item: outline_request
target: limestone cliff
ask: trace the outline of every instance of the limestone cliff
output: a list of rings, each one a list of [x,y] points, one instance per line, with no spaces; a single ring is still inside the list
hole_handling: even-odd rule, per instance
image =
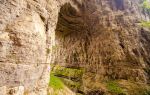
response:
[[[0,95],[24,95],[22,94],[17,94],[20,93],[25,93],[28,95],[47,95],[47,89],[49,81],[49,69],[48,71],[49,65],[48,61],[49,59],[46,50],[49,45],[49,38],[48,38],[50,33],[54,32],[57,20],[58,13],[59,9],[60,4],[61,5],[60,1],[48,0],[1,0],[0,3]]]
[[[76,92],[83,93],[89,95],[122,95],[145,95],[142,93],[145,93],[143,89],[147,88],[148,83],[149,84],[149,78],[150,54],[149,56],[150,48],[150,42],[149,44],[150,36],[150,32],[141,26],[140,23],[143,20],[149,20],[149,12],[144,10],[141,5],[143,0],[81,0],[84,2],[78,4],[79,11],[75,10],[70,4],[66,4],[61,7],[58,19],[56,30],[56,45],[54,48],[56,59],[54,63],[62,66],[68,68],[79,68],[77,69],[83,68],[84,70],[83,76],[80,78],[82,79],[80,83],[82,83],[81,88],[77,88]],[[120,87],[112,90],[110,86],[122,85]],[[70,79],[69,75],[65,75],[62,73],[61,75],[66,79]],[[134,86],[131,88],[127,88],[132,82]],[[56,75],[60,77],[60,73],[56,72],[55,76]],[[135,86],[138,82],[139,88]],[[74,77],[71,80],[75,82]],[[119,88],[121,90],[115,90]],[[141,89],[141,91],[136,89]]]
[[[91,95],[120,95],[124,94],[135,95],[140,95],[147,92],[149,87],[148,85],[150,81],[150,72],[149,68],[150,64],[150,32],[139,24],[141,20],[149,20],[149,12],[145,10],[141,7],[142,0],[0,0],[0,95],[47,95],[47,91],[49,80],[49,63],[53,64],[52,68],[55,75],[61,78],[67,84],[65,85],[76,84],[70,87],[68,87],[76,93]],[[56,64],[60,66],[59,68],[54,67]],[[117,85],[121,85],[120,89]]]

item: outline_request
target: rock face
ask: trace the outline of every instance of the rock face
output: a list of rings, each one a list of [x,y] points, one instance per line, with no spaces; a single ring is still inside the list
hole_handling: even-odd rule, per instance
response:
[[[49,79],[49,71],[48,69],[49,65],[48,61],[49,59],[48,54],[46,51],[49,45],[50,40],[48,39],[50,32],[54,32],[57,20],[58,10],[59,12],[59,7],[61,3],[51,0],[48,1],[44,0],[1,0],[0,3],[0,88],[2,88],[2,90],[0,90],[0,94],[2,95],[6,95],[6,93],[9,95],[25,95],[23,94],[16,94],[19,93],[20,85],[24,90],[21,89],[21,92],[24,93],[31,95],[47,95],[47,90]]]
[[[140,26],[139,27],[139,22],[143,19],[149,20],[149,14],[144,10],[140,7],[141,0],[1,0],[0,3],[0,95],[23,95],[21,94],[29,95],[47,95],[47,90],[49,79],[49,63],[53,63],[58,64],[65,67],[74,68],[85,68],[84,73],[82,77],[82,93],[92,95],[96,95],[90,93],[104,93],[100,90],[103,88],[100,83],[105,80],[129,80],[135,82],[143,83],[146,86],[149,82],[149,78],[150,72],[149,68],[150,62],[150,54],[149,56],[150,48],[150,33]]]
[[[53,50],[54,50],[56,54],[56,58],[55,63],[68,68],[84,68],[85,71],[82,77],[82,83],[83,88],[82,92],[89,95],[102,95],[103,91],[108,90],[106,85],[108,81],[125,80],[127,84],[131,81],[141,83],[146,86],[149,82],[149,78],[150,54],[149,56],[150,48],[150,42],[149,44],[150,37],[150,33],[143,28],[140,24],[140,20],[149,20],[149,14],[143,9],[141,7],[142,0],[83,0],[83,2],[78,4],[79,11],[76,11],[70,4],[66,4],[61,7],[58,20],[56,31],[56,45]],[[141,95],[143,94],[127,92],[130,95]],[[112,95],[122,95],[122,93],[116,93]],[[95,93],[102,93],[100,94],[93,94]]]

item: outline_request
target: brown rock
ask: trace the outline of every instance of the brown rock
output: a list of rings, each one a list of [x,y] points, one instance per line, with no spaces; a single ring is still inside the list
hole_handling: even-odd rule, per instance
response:
[[[119,79],[128,80],[144,83],[146,86],[149,82],[150,74],[149,70],[150,62],[150,54],[149,56],[150,48],[150,33],[139,25],[140,20],[149,20],[149,16],[148,12],[144,11],[140,6],[141,0],[1,0],[0,3],[0,90],[2,94],[6,93],[5,90],[13,88],[19,89],[20,86],[24,88],[24,92],[28,92],[29,95],[46,95],[49,79],[49,72],[48,68],[50,63],[54,63],[62,65],[67,67],[71,67],[75,68],[82,67],[85,69],[85,73],[83,75],[83,85],[86,94],[86,89],[91,90],[95,87],[99,87],[100,86],[95,86],[97,82],[100,82],[104,80],[121,80]],[[87,84],[87,81],[92,81],[95,80],[89,84]],[[91,91],[91,93],[100,92],[96,90],[95,92]]]

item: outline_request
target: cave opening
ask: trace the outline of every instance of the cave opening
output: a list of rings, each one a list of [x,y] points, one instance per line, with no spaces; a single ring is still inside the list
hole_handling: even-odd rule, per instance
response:
[[[63,5],[60,10],[56,27],[55,34],[55,45],[60,48],[57,48],[57,51],[62,51],[57,53],[59,53],[57,57],[60,57],[56,59],[60,59],[61,60],[56,60],[56,63],[66,63],[65,66],[70,67],[78,66],[79,58],[79,51],[77,51],[78,47],[81,47],[81,40],[83,40],[84,30],[84,24],[83,15],[73,6],[69,3],[67,3]]]
[[[62,6],[61,7],[59,12],[58,19],[55,31],[55,48],[52,49],[52,52],[53,50],[55,54],[53,55],[55,56],[54,60],[55,60],[53,65],[51,66],[52,70],[51,76],[55,76],[56,77],[61,80],[64,85],[68,88],[69,88],[70,92],[74,93],[83,93],[82,89],[81,91],[82,80],[82,76],[83,72],[82,68],[79,67],[78,63],[80,59],[79,58],[79,51],[78,47],[81,47],[80,41],[81,41],[82,36],[81,36],[83,32],[81,34],[82,27],[83,29],[82,17],[80,13],[78,13],[77,9],[69,3],[67,3]],[[59,67],[59,68],[56,67],[60,66]],[[62,89],[65,90],[67,89]],[[71,93],[69,94],[72,95]],[[54,77],[50,77],[52,78]],[[50,79],[52,80],[54,79]],[[60,81],[59,83],[61,83]]]

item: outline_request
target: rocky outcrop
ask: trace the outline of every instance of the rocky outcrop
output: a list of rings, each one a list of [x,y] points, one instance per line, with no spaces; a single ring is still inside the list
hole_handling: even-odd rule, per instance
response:
[[[49,48],[49,42],[52,41],[48,38],[50,33],[54,33],[55,28],[57,20],[58,10],[59,12],[59,6],[62,4],[58,2],[60,1],[46,0],[1,0],[0,3],[0,88],[2,88],[2,90],[0,90],[1,95],[7,95],[3,93],[7,93],[9,95],[24,95],[22,94],[15,94],[20,90],[16,90],[21,86],[24,90],[24,93],[26,93],[26,95],[47,95],[47,90],[49,79],[49,69],[48,71],[49,65],[49,56],[47,52],[46,53],[48,46]],[[14,89],[14,91],[10,90],[8,89]]]
[[[142,0],[1,0],[0,3],[0,94],[5,95],[19,95],[23,94],[28,95],[47,95],[47,91],[49,79],[49,63],[57,64],[61,65],[64,69],[76,71],[76,70],[84,69],[79,81],[78,82],[83,84],[78,88],[82,88],[82,94],[93,95],[97,93],[101,94],[105,93],[113,91],[107,91],[106,87],[111,88],[112,86],[118,89],[117,84],[128,83],[136,86],[136,82],[140,83],[141,87],[146,88],[148,87],[150,71],[149,69],[150,63],[150,55],[148,54],[150,51],[150,33],[138,24],[144,19],[149,21],[149,13],[141,8]],[[71,75],[65,75],[64,80],[69,84],[77,81],[66,78]],[[109,82],[109,81],[119,80],[119,82]],[[78,77],[75,72],[74,77]],[[135,84],[130,83],[130,81],[134,82]],[[115,89],[114,95],[117,93]],[[75,92],[79,90],[76,88]]]
[[[54,43],[55,35],[55,30],[57,22],[58,17],[58,13],[62,5],[67,2],[71,2],[68,0],[60,0],[54,1],[56,0],[1,0],[0,3],[0,81],[0,86],[2,89],[1,93],[5,93],[5,92],[11,95],[16,95],[17,90],[20,86],[24,88],[24,93],[31,95],[46,95],[47,93],[47,89],[49,81],[49,65],[52,59],[51,54],[52,56],[52,52],[51,49]],[[13,94],[10,89],[15,89]],[[7,88],[5,89],[2,88]]]
[[[149,20],[149,16],[147,12],[142,9],[141,6],[142,0],[83,0],[82,4],[78,3],[78,7],[80,11],[76,11],[70,4],[66,4],[62,6],[59,15],[56,31],[56,46],[52,49],[55,51],[56,57],[55,63],[57,63],[68,68],[84,68],[85,71],[82,77],[84,90],[84,94],[100,92],[104,93],[107,86],[104,86],[105,82],[106,81],[127,80],[130,84],[130,81],[141,83],[144,83],[145,87],[149,82],[149,75],[150,57],[148,53],[150,50],[149,35],[150,33],[141,26],[140,25],[140,20]],[[128,92],[129,95],[133,93],[129,92]],[[97,95],[95,94],[88,94],[91,95]],[[116,92],[114,95],[118,95]],[[138,95],[134,93],[132,95]]]

